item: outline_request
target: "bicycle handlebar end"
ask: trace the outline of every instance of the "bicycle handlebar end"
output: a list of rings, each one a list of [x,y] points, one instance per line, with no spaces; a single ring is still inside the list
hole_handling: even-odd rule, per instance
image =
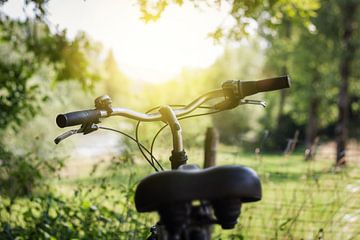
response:
[[[291,84],[290,76],[286,75],[284,76],[283,76],[256,81],[256,88],[258,92],[262,92],[269,91],[278,90],[286,88],[290,88]]]
[[[89,122],[98,123],[101,116],[101,114],[100,110],[92,109],[94,110],[88,110],[72,112],[64,114],[59,114],[56,118],[56,122],[59,127],[62,128],[70,126],[80,125]]]
[[[233,97],[242,99],[246,97],[260,92],[264,92],[278,90],[291,87],[290,77],[286,74],[285,76],[277,77],[255,81],[244,81],[238,80],[234,81],[234,80],[227,81],[222,84],[222,87],[228,97]]]
[[[65,114],[59,114],[58,116],[57,114],[56,121],[56,125],[57,123],[58,127],[63,128],[67,126],[66,121],[67,123]]]
[[[58,138],[58,136],[55,140],[54,138],[54,142],[56,145],[60,143],[61,139]]]

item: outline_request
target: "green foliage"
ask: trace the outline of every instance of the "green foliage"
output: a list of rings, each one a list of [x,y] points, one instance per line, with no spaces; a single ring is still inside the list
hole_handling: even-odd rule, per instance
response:
[[[0,19],[0,54],[1,58],[0,63],[0,129],[4,129],[9,125],[18,126],[25,120],[35,116],[40,111],[40,103],[47,100],[49,96],[45,93],[40,91],[40,86],[43,81],[59,81],[75,79],[81,82],[84,88],[92,87],[94,81],[98,80],[100,76],[94,62],[99,54],[99,47],[91,43],[88,39],[85,34],[79,34],[73,40],[69,40],[65,31],[57,32],[53,33],[48,25],[37,19],[15,20],[11,19],[1,14]],[[44,74],[44,68],[53,74]]]
[[[47,10],[46,6],[49,1],[50,0],[25,0],[24,3],[24,7],[26,7],[31,6],[36,19],[40,20],[44,20],[45,15],[47,14]],[[9,1],[10,0],[0,0],[0,6],[3,5]],[[2,15],[1,9],[0,12]]]
[[[120,71],[117,63],[111,50],[109,52],[103,64],[104,66],[104,77],[102,83],[104,86],[104,91],[112,98],[114,106],[124,106],[124,102],[129,102],[129,96],[131,95],[129,91],[130,89],[130,81],[125,75],[125,74]]]
[[[255,128],[253,125],[256,125],[256,114],[250,114],[255,112],[253,108],[252,110],[249,108],[241,107],[241,108],[228,112],[221,114],[214,115],[212,118],[215,127],[219,130],[220,136],[220,141],[226,144],[232,144],[240,146],[244,146],[244,142],[253,141],[255,136],[251,134],[251,130]]]
[[[211,82],[214,88],[219,88],[224,80],[255,80],[261,78],[261,71],[264,60],[262,52],[259,45],[253,40],[252,40],[237,48],[231,48],[227,49],[224,55],[215,62],[208,74],[208,81]],[[257,124],[260,116],[266,111],[259,106],[251,106],[240,106],[236,109],[223,112],[212,117],[212,121],[214,125],[219,131],[221,141],[228,144],[234,144],[239,145],[245,141],[255,141],[254,137],[256,136],[254,129],[261,127]],[[263,100],[261,95],[259,96],[253,96],[251,99]]]
[[[133,198],[135,185],[130,175],[128,184],[121,187],[117,187],[115,196],[114,194],[115,190],[104,184],[100,188],[93,192],[91,188],[78,187],[74,194],[68,197],[49,194],[42,197],[37,197],[26,199],[17,199],[11,202],[8,198],[0,197],[0,238],[3,239],[144,239],[148,234],[147,221],[150,219],[146,217],[139,218],[134,208]]]
[[[42,98],[40,97],[39,90],[39,86],[35,83],[31,83],[28,81],[33,74],[34,70],[27,60],[23,60],[11,63],[0,61],[0,67],[1,75],[0,80],[0,131],[11,124],[18,126],[25,120],[35,116],[35,115],[39,110],[39,101],[46,100],[46,95]],[[1,59],[6,59],[3,53]]]
[[[310,123],[310,112],[315,110],[316,126],[312,131],[317,135],[318,129],[323,129],[327,127],[333,128],[338,117],[338,111],[337,106],[340,83],[340,66],[341,50],[340,43],[341,37],[344,33],[341,24],[343,17],[340,13],[339,3],[335,1],[321,1],[321,8],[317,9],[317,14],[310,19],[312,23],[309,27],[292,24],[282,27],[288,32],[274,37],[267,38],[271,44],[267,51],[267,65],[268,71],[272,71],[283,74],[284,68],[291,75],[292,81],[292,86],[287,95],[285,108],[284,110],[294,123],[293,125],[302,125]],[[353,99],[356,99],[358,94],[351,90],[358,84],[355,78],[350,78],[350,91]],[[355,75],[359,64],[355,62],[351,65]],[[330,131],[322,131],[328,135]],[[357,29],[355,34],[360,34]],[[354,38],[352,41],[359,41]],[[352,118],[350,122],[355,122]],[[276,107],[273,111],[277,111]]]
[[[46,1],[25,1],[24,6],[33,5],[35,18],[28,17],[24,20],[12,19],[7,16],[0,10],[0,159],[1,167],[0,171],[1,193],[8,195],[12,198],[25,195],[31,195],[38,186],[42,187],[42,181],[47,177],[56,173],[63,165],[64,158],[45,156],[37,151],[36,147],[43,145],[38,139],[34,141],[35,148],[26,150],[16,141],[17,149],[9,148],[8,134],[11,128],[16,131],[21,131],[26,121],[34,119],[53,95],[50,85],[57,82],[75,79],[82,84],[83,89],[89,89],[100,76],[98,66],[98,59],[100,48],[89,40],[85,34],[79,34],[71,40],[68,37],[66,31],[57,31],[51,30],[49,24],[44,19],[46,12]],[[5,1],[1,1],[0,8]]]
[[[237,40],[249,36],[249,27],[254,21],[258,22],[261,29],[261,31],[267,32],[275,30],[285,21],[295,22],[301,25],[308,26],[310,25],[310,18],[316,16],[316,10],[319,9],[320,5],[318,0],[293,0],[289,1],[277,0],[267,0],[245,1],[241,0],[229,1],[194,1],[188,1],[196,7],[207,7],[220,8],[222,4],[227,6],[229,5],[228,15],[236,22],[230,27],[220,25],[214,32],[209,34],[216,40],[219,40],[224,37]],[[156,1],[140,0],[138,2],[142,14],[142,18],[145,22],[154,21],[159,19],[168,6],[172,4],[182,5],[186,1],[180,0],[158,0]]]
[[[293,84],[290,98],[291,100],[291,114],[294,120],[299,124],[307,123],[308,119],[307,113],[309,110],[312,99],[316,100],[319,105],[318,117],[319,119],[319,128],[323,127],[335,121],[337,116],[334,114],[336,106],[337,82],[338,74],[336,61],[333,57],[335,54],[330,42],[325,39],[320,35],[316,36],[306,32],[302,32],[289,61],[289,70],[292,74]],[[326,89],[326,91],[322,91],[319,89]],[[323,50],[324,46],[328,51]],[[308,101],[303,100],[308,99]]]
[[[53,175],[61,169],[64,165],[64,159],[60,156],[50,156],[52,155],[50,151],[44,151],[44,149],[40,149],[42,144],[40,138],[35,138],[31,144],[32,146],[30,151],[21,152],[20,146],[17,146],[18,153],[9,150],[8,147],[0,143],[0,161],[1,165],[0,172],[0,191],[1,195],[10,197],[11,199],[22,196],[31,196],[35,191],[40,192],[45,190],[46,192],[48,186],[45,181],[48,177]]]

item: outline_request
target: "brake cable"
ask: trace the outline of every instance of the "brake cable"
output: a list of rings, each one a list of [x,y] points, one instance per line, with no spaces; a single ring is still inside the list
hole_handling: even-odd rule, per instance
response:
[[[138,132],[141,121],[138,121],[135,130],[135,138],[138,148],[143,156],[150,165],[158,172],[157,168],[155,166],[154,161],[155,159],[155,161],[162,171],[164,170],[160,163],[158,162],[152,154],[150,151],[151,162],[150,159],[146,155],[141,147],[141,144],[139,140],[139,136]],[[157,106],[147,111],[146,113],[149,113],[159,108],[159,106]]]
[[[128,134],[119,130],[106,127],[100,126],[97,128],[105,130],[112,131],[119,133],[127,137],[135,142],[143,149],[149,154],[151,155],[152,159],[156,159],[155,160],[160,167],[162,165],[159,165],[158,161],[150,152],[144,145],[139,142],[134,138]],[[154,170],[158,172],[158,170],[152,162],[148,161],[148,162],[154,169]],[[147,158],[146,160],[148,160]]]

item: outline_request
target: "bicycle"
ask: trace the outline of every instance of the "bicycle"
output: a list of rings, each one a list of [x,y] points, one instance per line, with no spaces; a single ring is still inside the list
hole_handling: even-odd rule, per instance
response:
[[[53,140],[57,144],[71,135],[79,133],[88,134],[99,129],[110,130],[122,134],[136,142],[141,153],[156,172],[142,179],[135,190],[135,205],[138,212],[158,212],[160,219],[158,223],[150,229],[151,235],[147,238],[153,240],[197,239],[206,240],[211,238],[211,225],[218,224],[224,229],[230,229],[234,228],[240,215],[241,204],[246,203],[260,201],[262,196],[261,182],[255,171],[246,167],[237,165],[225,166],[216,166],[201,170],[197,165],[187,164],[188,159],[184,148],[179,120],[187,118],[217,113],[226,110],[232,109],[240,105],[249,104],[261,105],[265,107],[265,102],[245,99],[245,97],[261,92],[277,90],[290,87],[290,79],[287,75],[258,81],[227,81],[223,83],[221,88],[209,92],[197,98],[188,105],[167,105],[154,108],[145,113],[141,113],[130,109],[112,107],[112,102],[110,97],[106,95],[100,97],[95,100],[95,109],[72,112],[58,115],[56,119],[57,125],[61,128],[78,125],[82,125],[79,129],[66,132]],[[173,147],[170,158],[171,170],[165,170],[159,162],[153,155],[153,147],[158,134],[168,125],[171,130]],[[104,118],[112,116],[122,116],[139,121],[135,130],[135,138],[121,131],[96,125]],[[152,122],[155,121],[162,121],[166,123],[156,134],[149,150],[139,142],[139,126],[141,122]],[[206,109],[210,112],[193,115],[187,115],[200,107]],[[221,100],[210,106],[204,106],[205,102],[215,99]]]

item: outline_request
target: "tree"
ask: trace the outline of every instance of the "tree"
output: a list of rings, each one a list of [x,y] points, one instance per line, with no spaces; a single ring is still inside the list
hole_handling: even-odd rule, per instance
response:
[[[0,130],[5,128],[10,125],[15,126],[20,124],[24,120],[35,115],[39,109],[39,102],[44,101],[48,98],[45,93],[40,93],[40,81],[35,79],[45,67],[54,74],[43,78],[51,78],[52,82],[76,79],[81,82],[84,88],[88,88],[92,86],[93,82],[100,78],[98,72],[89,56],[95,56],[99,55],[99,49],[89,41],[85,34],[78,34],[73,40],[69,40],[65,31],[60,31],[52,33],[48,24],[43,20],[45,12],[45,5],[46,1],[34,1],[36,17],[33,19],[29,17],[24,20],[11,19],[0,11],[0,107]],[[33,1],[26,1],[27,5]]]
[[[310,19],[316,15],[316,11],[320,6],[318,1],[298,1],[294,0],[288,1],[270,1],[266,0],[254,1],[248,1],[236,0],[234,1],[217,1],[214,5],[209,1],[195,1],[190,1],[197,7],[209,6],[214,7],[218,7],[222,4],[229,4],[229,9],[228,16],[235,20],[235,24],[229,28],[221,25],[209,35],[216,40],[223,38],[227,38],[235,41],[248,36],[248,32],[250,24],[256,21],[260,35],[264,37],[272,44],[276,44],[269,48],[272,53],[277,50],[277,55],[273,53],[274,58],[269,58],[270,65],[275,69],[276,74],[288,74],[288,60],[291,56],[292,52],[291,45],[291,41],[293,28],[299,26],[307,28],[311,25]],[[185,1],[173,1],[167,0],[151,1],[141,0],[139,2],[144,21],[156,21],[166,9],[169,4],[174,3],[182,5]],[[284,121],[289,118],[285,117],[286,90],[280,91],[279,104],[274,138],[278,140],[285,137],[283,129]]]
[[[229,5],[228,15],[236,22],[232,27],[228,28],[221,25],[210,35],[217,39],[225,37],[237,40],[248,35],[249,26],[254,20],[258,22],[262,30],[266,32],[271,32],[286,21],[295,22],[306,25],[310,25],[310,17],[315,16],[316,12],[315,12],[320,6],[318,0],[304,0],[300,1],[296,0],[283,1],[279,0],[258,0],[254,1],[244,0],[227,1],[223,0],[213,1],[208,1],[194,0],[188,2],[199,8],[214,7],[220,7],[222,4]],[[162,14],[170,4],[182,5],[187,1],[181,0],[158,0],[154,1],[142,0],[138,0],[139,6],[142,14],[142,18],[145,22],[154,21],[160,18]]]
[[[346,1],[338,0],[335,5],[339,8],[339,13],[340,27],[339,31],[340,37],[340,47],[341,51],[340,55],[339,68],[341,82],[338,100],[338,120],[336,128],[336,139],[337,147],[336,164],[341,165],[345,164],[346,148],[346,144],[348,136],[349,114],[349,83],[352,73],[352,65],[358,46],[355,42],[354,36],[357,30],[358,20],[358,16],[357,12],[360,7],[359,1],[353,0]]]
[[[311,32],[299,25],[295,30],[295,35],[292,39],[291,62],[291,71],[294,81],[291,95],[292,105],[296,108],[292,110],[293,119],[298,122],[307,122],[305,141],[307,149],[312,145],[317,133],[319,125],[323,127],[336,121],[336,116],[333,114],[336,103],[333,99],[338,99],[338,117],[336,131],[337,151],[336,164],[344,163],[345,150],[347,135],[349,110],[351,107],[349,104],[349,86],[353,70],[358,68],[354,60],[358,43],[356,43],[355,37],[358,33],[356,27],[358,3],[350,1],[322,1],[321,7],[317,12],[317,16],[311,19],[314,25]],[[270,56],[270,59],[275,59],[282,56],[281,54]],[[282,40],[276,39],[271,43],[273,44]],[[336,95],[336,88],[339,88],[338,97]],[[269,52],[274,52],[274,44]]]
[[[264,55],[260,47],[254,39],[250,43],[235,49],[226,49],[224,55],[217,60],[210,69],[211,73],[208,75],[206,87],[211,83],[215,88],[219,88],[224,80],[234,79],[234,77],[239,80],[254,80],[260,78],[260,75],[264,61]],[[223,143],[230,144],[234,144],[243,146],[254,146],[247,143],[255,143],[256,132],[253,130],[258,128],[257,124],[259,119],[263,112],[262,106],[239,106],[238,108],[231,111],[226,111],[220,114],[216,114],[212,116],[213,125],[220,131],[220,139]]]
[[[2,0],[0,4],[0,160],[1,164],[0,175],[0,194],[7,194],[12,197],[31,194],[34,186],[42,180],[49,173],[53,173],[63,166],[62,159],[46,157],[45,158],[33,151],[23,154],[10,151],[7,145],[7,140],[3,133],[11,127],[16,130],[24,123],[38,114],[41,110],[42,102],[47,101],[49,94],[43,90],[44,81],[49,85],[60,81],[75,80],[80,81],[84,89],[91,88],[94,82],[100,78],[95,62],[100,53],[97,45],[92,44],[85,34],[78,34],[73,40],[69,40],[65,31],[51,31],[47,21],[45,21],[47,1],[35,1],[26,0],[24,4],[34,6],[35,17],[26,17],[25,20],[12,19],[1,11],[1,7],[7,1]]]
[[[110,50],[104,62],[105,74],[104,81],[106,93],[111,97],[114,102],[114,105],[120,105],[118,104],[124,105],[124,101],[126,101],[129,94],[130,81],[129,80],[125,75],[125,74],[121,72],[115,59],[112,51]]]
[[[265,71],[270,72],[275,75],[286,75],[290,73],[289,67],[294,47],[293,33],[295,25],[288,19],[284,19],[284,23],[278,27],[276,33],[270,34],[262,33],[262,36],[267,40],[270,45],[266,51],[267,61],[266,59]],[[276,144],[275,143],[276,148],[281,149],[283,148],[282,144],[285,139],[289,137],[289,135],[294,133],[289,133],[288,129],[284,129],[284,127],[287,123],[285,122],[289,119],[285,110],[285,108],[287,101],[287,89],[281,89],[279,93],[278,105],[275,122],[275,126],[272,127],[273,131],[272,132],[273,140]],[[292,73],[290,77],[293,77]]]
[[[319,133],[319,128],[324,127],[336,120],[336,116],[330,113],[334,110],[333,98],[335,100],[336,84],[336,62],[333,57],[336,50],[332,48],[331,42],[320,33],[312,33],[306,30],[299,29],[299,35],[297,38],[292,55],[290,70],[294,79],[292,88],[291,100],[292,104],[291,115],[295,122],[302,124],[306,124],[305,133],[305,148],[311,151],[314,142]],[[321,13],[317,16],[318,22],[314,25],[317,26],[324,23],[320,21]],[[312,159],[312,151],[305,158]],[[328,51],[323,51],[325,47]]]

